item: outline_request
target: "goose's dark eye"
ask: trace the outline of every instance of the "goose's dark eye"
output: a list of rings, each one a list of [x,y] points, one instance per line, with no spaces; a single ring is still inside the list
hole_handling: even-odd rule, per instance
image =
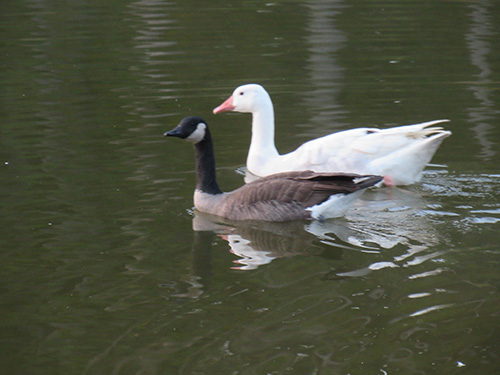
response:
[[[240,94],[238,95],[243,96],[244,94],[244,92],[240,92]]]

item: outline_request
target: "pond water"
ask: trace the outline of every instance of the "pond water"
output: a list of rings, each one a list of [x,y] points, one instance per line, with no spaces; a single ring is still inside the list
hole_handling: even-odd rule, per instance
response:
[[[494,374],[500,373],[500,143],[500,3],[493,1],[244,1],[77,1],[64,3],[33,0],[2,1],[0,19],[2,48],[0,105],[1,281],[0,340],[3,371],[9,374]],[[317,136],[361,126],[388,127],[445,118],[453,135],[444,141],[420,183],[406,188],[383,188],[367,192],[342,219],[319,222],[236,225],[194,213],[191,206],[195,178],[192,146],[161,136],[187,115],[202,115],[210,125],[215,142],[219,181],[225,191],[240,186],[250,139],[250,114],[211,114],[238,84],[260,83],[270,92],[276,109],[276,144],[282,154]]]

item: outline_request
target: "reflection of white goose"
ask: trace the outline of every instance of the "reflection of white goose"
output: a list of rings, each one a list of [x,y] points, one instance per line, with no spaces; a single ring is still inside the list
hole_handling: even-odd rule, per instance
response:
[[[243,266],[233,268],[244,270],[251,270],[263,265],[270,263],[270,262],[277,257],[273,256],[271,251],[257,250],[253,248],[251,241],[237,234],[231,234],[223,237],[229,244],[232,253],[241,258],[234,262]]]
[[[382,129],[372,128],[358,128],[335,133],[306,142],[294,151],[283,155],[279,154],[274,143],[274,110],[270,96],[262,86],[255,84],[248,84],[236,88],[230,98],[213,110],[214,114],[229,111],[252,113],[252,138],[247,160],[247,169],[253,174],[260,177],[287,171],[312,170],[318,172],[342,172],[383,175],[388,185],[407,185],[419,181],[423,170],[430,161],[442,141],[452,133],[435,125],[449,120],[438,120],[419,124]]]
[[[389,199],[385,190],[371,191],[365,195],[365,199],[359,200],[343,221],[338,221],[331,223],[311,222],[306,225],[306,230],[322,240],[328,242],[329,235],[333,234],[345,243],[355,247],[364,252],[370,252],[374,249],[390,249],[399,245],[404,246],[421,243],[430,244],[435,244],[435,232],[426,219],[420,215],[425,206],[420,194],[410,192],[400,189],[391,189]]]

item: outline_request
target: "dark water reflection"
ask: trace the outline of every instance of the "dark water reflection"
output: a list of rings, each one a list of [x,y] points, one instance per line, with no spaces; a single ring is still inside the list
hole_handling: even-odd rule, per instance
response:
[[[466,38],[470,55],[471,63],[480,71],[475,76],[475,82],[471,85],[470,89],[473,93],[475,98],[478,103],[477,107],[469,108],[469,113],[477,141],[482,145],[481,156],[486,159],[489,159],[495,155],[494,146],[487,136],[492,132],[493,128],[490,121],[499,115],[499,110],[494,108],[495,104],[492,98],[491,78],[493,71],[488,57],[492,54],[492,47],[488,37],[494,34],[491,21],[491,9],[493,4],[487,1],[470,5],[470,15],[471,23],[470,30]]]
[[[2,198],[0,270],[1,348],[4,372],[11,374],[194,374],[349,374],[499,373],[500,295],[498,228],[500,224],[499,125],[499,8],[494,1],[359,2],[335,1],[212,3],[149,1],[55,3],[7,0],[1,4],[2,60],[0,67],[0,194]],[[381,189],[368,192],[344,218],[334,221],[279,224],[222,222],[191,212],[194,177],[193,152],[188,145],[163,139],[161,135],[187,114],[203,115],[209,121],[215,140],[220,183],[226,191],[243,184],[243,175],[234,172],[244,165],[250,137],[250,116],[241,114],[213,116],[210,112],[240,83],[259,82],[269,90],[275,102],[278,149],[285,153],[310,138],[356,126],[391,126],[449,117],[453,135],[444,142],[420,184],[402,189]]]

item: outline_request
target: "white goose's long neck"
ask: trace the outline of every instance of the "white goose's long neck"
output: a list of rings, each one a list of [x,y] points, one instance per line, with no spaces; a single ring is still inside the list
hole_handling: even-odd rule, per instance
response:
[[[274,122],[274,112],[272,102],[270,101],[261,107],[252,113],[252,134],[251,143],[247,160],[247,165],[249,169],[255,173],[258,168],[255,164],[257,163],[261,165],[271,159],[279,156],[274,140],[274,131],[275,127]]]

